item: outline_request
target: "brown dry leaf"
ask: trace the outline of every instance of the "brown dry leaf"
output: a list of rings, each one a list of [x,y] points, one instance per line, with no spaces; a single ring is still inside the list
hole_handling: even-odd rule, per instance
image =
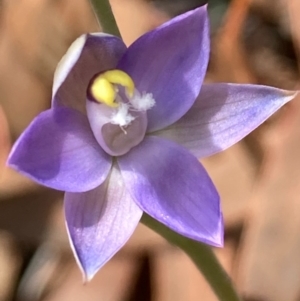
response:
[[[300,6],[300,2],[297,0],[282,0],[288,9],[290,22],[291,26],[292,36],[294,43],[294,45],[298,59],[298,69],[300,72],[300,20],[299,16]]]
[[[244,48],[240,38],[242,33],[243,26],[247,16],[251,0],[233,0],[228,10],[225,19],[224,25],[220,30],[215,40],[213,52],[213,68],[215,80],[219,81],[243,83],[249,83],[257,81],[249,68]]]
[[[0,263],[1,267],[0,272],[0,301],[4,301],[11,300],[12,296],[14,295],[15,283],[18,279],[18,278],[22,263],[22,260],[18,251],[16,243],[13,238],[10,234],[3,231],[0,231]]]
[[[9,40],[12,46],[12,50],[18,60],[19,64],[25,64],[29,71],[34,72],[38,75],[44,77],[45,80],[51,81],[53,73],[58,61],[66,51],[69,45],[81,34],[98,30],[98,26],[90,7],[87,1],[81,0],[76,1],[76,6],[71,0],[59,0],[55,1],[49,0],[31,0],[26,2],[18,1],[16,2],[12,1],[6,2],[4,17],[2,23],[2,40]]]
[[[6,1],[4,5],[0,30],[1,34],[0,41],[0,66],[1,70],[0,81],[1,103],[7,115],[13,138],[17,137],[35,116],[50,105],[51,91],[54,70],[57,64],[73,40],[83,33],[98,30],[98,25],[87,1],[83,0],[76,1],[76,5],[71,0],[59,1],[42,0],[44,1],[32,0],[28,1]]]
[[[268,138],[268,151],[265,159],[263,171],[257,186],[255,196],[251,201],[249,208],[249,217],[240,252],[240,260],[237,272],[237,277],[241,290],[246,297],[253,298],[259,298],[263,300],[282,301],[296,301],[299,297],[300,271],[300,261],[299,257],[300,239],[299,231],[300,227],[300,201],[299,197],[300,191],[300,161],[299,157],[300,141],[299,123],[300,117],[300,98],[292,102],[284,117],[273,130],[272,139]]]
[[[84,285],[82,282],[82,276],[77,266],[74,262],[66,280],[62,283],[58,289],[47,297],[42,300],[46,301],[63,301],[67,300],[78,301],[86,300],[91,301],[107,300],[116,301],[124,301],[131,291],[137,269],[139,268],[139,264],[136,258],[130,257],[132,258],[121,258],[117,260],[112,260],[100,270],[92,281]]]
[[[5,166],[6,159],[10,148],[10,143],[9,130],[6,117],[1,107],[0,108],[0,178],[2,177],[2,173]]]
[[[300,224],[300,202],[299,198],[300,190],[300,161],[299,157],[300,141],[299,121],[300,117],[300,97],[289,104],[280,122],[272,130],[267,132],[265,143],[266,155],[260,182],[258,183],[255,197],[252,201],[253,205],[249,209],[249,217],[240,252],[240,260],[237,272],[237,278],[244,295],[252,300],[293,301],[299,300],[300,294],[300,262],[299,258],[300,238],[299,232]],[[285,4],[289,8],[292,31],[296,49],[299,55],[300,45],[300,26],[298,14],[300,7],[299,1],[285,0]]]
[[[255,182],[256,170],[255,165],[248,151],[243,143],[238,143],[227,150],[208,158],[201,160],[216,186],[221,198],[222,209],[226,226],[231,227],[243,223],[245,216],[246,216],[249,204],[252,194],[253,186]]]

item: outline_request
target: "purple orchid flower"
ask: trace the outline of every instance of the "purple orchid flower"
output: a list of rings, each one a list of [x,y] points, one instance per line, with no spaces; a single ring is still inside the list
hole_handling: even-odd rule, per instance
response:
[[[9,165],[41,184],[56,189],[65,191],[65,217],[71,244],[80,267],[87,279],[91,279],[95,274],[128,240],[145,212],[173,230],[189,238],[215,246],[223,246],[223,224],[218,194],[210,178],[197,158],[211,155],[227,148],[241,139],[259,125],[283,105],[294,97],[295,93],[264,86],[228,84],[203,84],[209,58],[209,22],[205,6],[177,17],[141,37],[128,48],[119,38],[104,34],[87,34],[75,41],[58,67],[54,80],[52,108],[40,114],[30,125],[15,144],[9,158]]]

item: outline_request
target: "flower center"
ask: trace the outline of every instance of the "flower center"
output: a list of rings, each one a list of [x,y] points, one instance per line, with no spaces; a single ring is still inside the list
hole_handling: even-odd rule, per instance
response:
[[[138,111],[142,112],[148,110],[155,105],[155,101],[151,93],[140,93],[135,87],[135,85],[131,77],[123,71],[115,69],[117,70],[110,70],[100,74],[95,77],[90,84],[89,93],[93,100],[106,105],[111,108],[115,108],[111,117],[111,123],[118,125],[121,127],[125,127],[135,120],[135,118],[131,112]],[[124,91],[120,91],[122,87]]]
[[[128,74],[120,70],[110,70],[103,73],[97,74],[90,82],[87,93],[87,113],[95,138],[104,150],[109,154],[113,156],[123,155],[143,140],[147,126],[147,116],[146,111],[150,109],[156,104],[152,94],[138,91],[135,86],[134,82]]]

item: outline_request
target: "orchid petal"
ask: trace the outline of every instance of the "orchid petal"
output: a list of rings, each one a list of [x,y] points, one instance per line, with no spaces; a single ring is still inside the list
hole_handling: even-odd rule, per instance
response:
[[[262,123],[285,104],[294,98],[297,93],[260,85],[251,85],[229,84],[222,83],[220,84],[209,84],[203,85],[201,92],[194,105],[187,114],[178,121],[169,127],[155,133],[157,135],[174,141],[182,145],[191,151],[198,158],[205,157],[226,149],[236,143],[247,135]]]
[[[53,106],[65,106],[73,108],[85,113],[85,103],[88,84],[94,75],[105,70],[115,68],[119,60],[126,50],[126,47],[122,40],[114,36],[101,33],[93,34],[84,35],[77,39],[71,46],[59,64],[55,73],[53,87]]]
[[[153,136],[147,136],[140,145],[134,148],[127,154],[117,159],[119,164],[126,187],[140,208],[151,216],[175,231],[187,237],[209,244],[220,247],[223,243],[223,224],[218,194],[211,180],[200,162],[186,150],[182,147],[170,141]]]
[[[82,193],[66,193],[65,198],[65,215],[69,236],[77,261],[85,276],[86,280],[90,280],[103,265],[123,246],[132,234],[136,227],[142,215],[142,211],[131,198],[125,188],[118,168],[113,168],[111,174],[103,184],[94,190]]]
[[[91,130],[86,116],[74,110],[66,108],[58,108],[55,110],[48,110],[42,113],[34,120],[17,141],[11,153],[8,161],[9,165],[25,175],[43,185],[59,190],[75,192],[80,192],[92,189],[100,185],[106,178],[111,167],[111,159],[101,148],[96,141]]]
[[[121,60],[117,68],[124,70],[133,78],[138,90],[142,93],[146,92],[152,94],[156,102],[155,106],[148,111],[148,132],[161,129],[173,123],[183,116],[190,109],[199,93],[206,72],[209,56],[209,26],[206,5],[193,11],[188,12],[173,19],[154,30],[144,35],[131,45]]]

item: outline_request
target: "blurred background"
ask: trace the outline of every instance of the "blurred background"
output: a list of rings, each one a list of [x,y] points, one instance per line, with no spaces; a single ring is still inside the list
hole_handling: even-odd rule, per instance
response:
[[[50,106],[52,80],[56,65],[72,41],[82,33],[100,30],[88,0],[0,0],[0,174],[0,301],[100,301],[218,301],[209,286],[187,256],[141,224],[128,243],[97,275],[90,283],[83,285],[80,272],[74,260],[67,240],[62,211],[62,194],[39,186],[4,166],[5,160],[14,141],[37,114]],[[224,152],[202,160],[220,192],[226,225],[225,248],[214,251],[233,280],[241,296],[247,301],[296,301],[300,299],[300,98],[284,107],[274,116],[242,141]],[[260,83],[287,89],[299,89],[300,77],[300,0],[210,0],[209,5],[212,44],[211,57],[206,82]],[[178,14],[201,5],[208,1],[200,0],[111,0],[112,7],[125,42],[129,45],[139,36]]]

